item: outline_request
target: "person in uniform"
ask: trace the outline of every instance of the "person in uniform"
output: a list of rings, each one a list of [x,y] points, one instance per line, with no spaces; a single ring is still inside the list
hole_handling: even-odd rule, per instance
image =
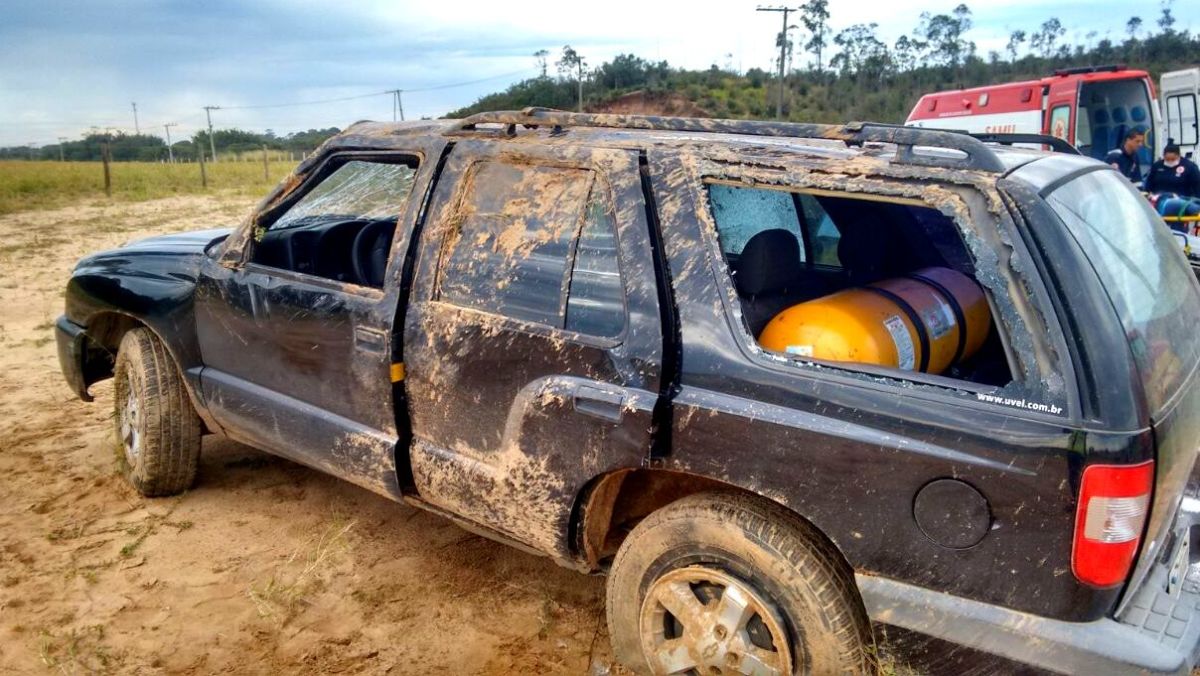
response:
[[[1138,157],[1138,151],[1144,143],[1145,137],[1145,130],[1135,127],[1129,130],[1122,141],[1121,146],[1109,152],[1103,160],[1131,181],[1140,183],[1142,179],[1140,163]]]
[[[1172,142],[1164,148],[1163,157],[1152,165],[1146,178],[1144,187],[1146,192],[1157,194],[1164,193],[1172,193],[1181,197],[1200,198],[1200,168],[1190,160],[1181,156],[1180,147]]]

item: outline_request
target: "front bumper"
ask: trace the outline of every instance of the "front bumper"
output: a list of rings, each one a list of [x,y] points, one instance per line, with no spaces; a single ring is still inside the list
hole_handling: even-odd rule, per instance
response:
[[[90,402],[93,398],[88,391],[88,387],[85,377],[85,367],[87,356],[87,337],[85,333],[85,328],[72,322],[64,316],[60,316],[56,321],[55,328],[58,355],[61,369],[66,380],[73,392],[83,400]]]
[[[1070,674],[1189,674],[1196,659],[1196,649],[1200,636],[1200,613],[1196,605],[1200,593],[1181,590],[1176,594],[1195,594],[1168,607],[1162,605],[1152,616],[1164,618],[1162,633],[1131,625],[1127,614],[1118,620],[1108,618],[1082,623],[1053,620],[888,579],[859,574],[857,580],[867,611],[873,621],[900,627],[1051,671]],[[1171,625],[1176,613],[1187,616],[1181,632],[1179,624]],[[1138,593],[1154,587],[1148,579]],[[1172,627],[1178,638],[1166,633],[1166,627]],[[1155,619],[1149,626],[1157,627],[1160,621]]]

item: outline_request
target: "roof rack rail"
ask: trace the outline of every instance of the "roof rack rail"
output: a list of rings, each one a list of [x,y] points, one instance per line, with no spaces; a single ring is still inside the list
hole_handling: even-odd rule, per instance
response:
[[[1055,152],[1077,155],[1082,155],[1081,151],[1064,139],[1050,135],[1030,133],[970,133],[971,136],[985,143],[994,143],[1004,145],[1011,145],[1017,143],[1047,145]]]
[[[481,124],[498,124],[506,126],[505,133],[515,135],[518,124],[527,128],[550,127],[554,133],[568,127],[580,127],[674,131],[697,133],[724,133],[772,137],[842,140],[847,146],[860,146],[865,143],[887,143],[897,145],[895,163],[1003,173],[1005,167],[993,150],[981,141],[963,133],[867,122],[853,122],[842,125],[616,114],[593,114],[568,112],[544,108],[531,107],[518,111],[481,112],[461,120],[455,131],[471,131]],[[914,151],[915,147],[951,150],[962,155],[956,156]]]
[[[1088,66],[1058,69],[1054,70],[1052,76],[1064,76],[1105,72],[1119,72],[1127,69],[1126,64],[1106,64],[1108,65]]]

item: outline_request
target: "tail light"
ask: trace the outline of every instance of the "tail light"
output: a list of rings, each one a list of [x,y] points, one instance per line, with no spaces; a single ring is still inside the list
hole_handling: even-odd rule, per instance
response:
[[[1098,587],[1110,587],[1125,581],[1139,546],[1149,506],[1154,480],[1154,462],[1148,461],[1137,465],[1089,465],[1083,473],[1076,518],[1072,558],[1072,567],[1075,577],[1086,584]]]

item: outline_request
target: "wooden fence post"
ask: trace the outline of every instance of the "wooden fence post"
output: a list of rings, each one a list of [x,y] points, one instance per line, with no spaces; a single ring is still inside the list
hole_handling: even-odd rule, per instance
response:
[[[101,149],[104,179],[104,184],[106,196],[111,197],[112,192],[111,187],[111,182],[110,163],[111,159],[109,143],[107,141],[102,144]]]
[[[269,182],[269,168],[267,151],[267,147],[264,143],[262,146],[263,158],[264,182]]]
[[[200,168],[200,172],[202,181],[202,187],[207,189],[207,179],[205,163],[203,153],[203,149],[198,149],[198,160]]]

